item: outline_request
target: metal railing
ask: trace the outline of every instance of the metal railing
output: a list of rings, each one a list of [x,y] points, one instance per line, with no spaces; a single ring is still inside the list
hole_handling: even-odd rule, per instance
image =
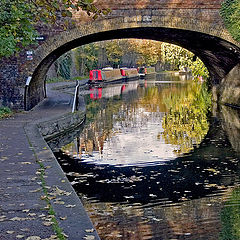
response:
[[[80,83],[77,79],[77,83],[75,89],[74,99],[73,100],[72,113],[78,110],[78,101],[79,103],[78,99],[79,91]]]

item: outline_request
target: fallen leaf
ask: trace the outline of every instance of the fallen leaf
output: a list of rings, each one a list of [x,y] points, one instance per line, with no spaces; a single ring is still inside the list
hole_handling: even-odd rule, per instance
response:
[[[43,222],[43,225],[46,226],[50,226],[54,223],[50,222]]]
[[[95,236],[91,235],[85,235],[83,238],[83,239],[88,240],[94,240],[95,238]]]
[[[71,204],[65,206],[68,208],[72,208],[76,206],[77,205],[69,205]]]
[[[31,236],[26,239],[27,240],[40,240],[42,239],[38,236]]]
[[[30,209],[25,209],[23,210],[22,211],[22,212],[26,212],[26,213],[30,211]]]
[[[17,235],[16,238],[21,239],[19,238],[24,238],[26,236],[22,235]]]

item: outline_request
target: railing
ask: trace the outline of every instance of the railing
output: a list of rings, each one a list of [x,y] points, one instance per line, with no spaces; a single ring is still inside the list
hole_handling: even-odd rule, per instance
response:
[[[77,79],[77,84],[76,84],[74,97],[72,109],[72,113],[78,110],[78,101],[79,89],[80,83]]]

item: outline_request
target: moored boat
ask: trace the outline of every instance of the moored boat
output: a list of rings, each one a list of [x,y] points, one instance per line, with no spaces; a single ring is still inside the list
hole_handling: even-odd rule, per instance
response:
[[[155,67],[140,67],[138,73],[139,73],[139,77],[142,78],[146,78],[144,79],[149,78],[156,77],[156,74]]]
[[[138,72],[136,68],[127,68],[115,69],[108,67],[107,68],[90,70],[89,77],[89,83],[93,83],[110,82],[127,80],[132,79],[136,79],[139,77]]]
[[[133,79],[131,80],[135,79],[138,79],[139,77],[138,71],[137,68],[122,68],[120,69],[121,73],[121,74],[125,80],[128,80]]]

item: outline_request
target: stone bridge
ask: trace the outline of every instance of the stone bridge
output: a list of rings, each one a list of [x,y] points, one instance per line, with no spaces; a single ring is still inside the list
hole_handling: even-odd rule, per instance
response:
[[[240,43],[233,40],[224,25],[220,16],[219,12],[222,0],[128,0],[95,0],[96,4],[101,8],[109,8],[113,11],[107,16],[93,21],[83,12],[73,12],[73,18],[76,24],[70,25],[65,31],[61,24],[57,26],[39,26],[38,29],[41,37],[36,45],[29,47],[21,52],[19,56],[14,57],[2,60],[0,66],[0,105],[5,105],[17,109],[24,109],[29,110],[41,101],[46,97],[45,86],[45,77],[48,70],[52,63],[59,57],[66,52],[76,47],[93,42],[113,39],[128,38],[136,38],[156,40],[172,43],[183,47],[191,51],[199,57],[205,64],[210,72],[212,84],[215,93],[215,99],[220,100],[222,102],[240,106],[240,81],[239,77],[240,69]]]

